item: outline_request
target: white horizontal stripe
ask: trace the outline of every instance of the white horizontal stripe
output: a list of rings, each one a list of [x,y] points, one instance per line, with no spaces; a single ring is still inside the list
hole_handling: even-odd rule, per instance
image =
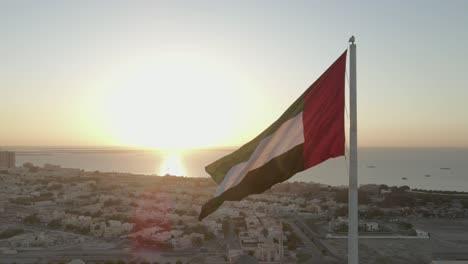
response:
[[[230,169],[217,189],[216,196],[218,196],[226,190],[239,184],[248,172],[260,167],[264,165],[271,160],[276,157],[287,152],[296,146],[304,142],[302,116],[302,112],[283,123],[273,134],[263,139],[250,157],[249,160],[238,164],[234,166]]]

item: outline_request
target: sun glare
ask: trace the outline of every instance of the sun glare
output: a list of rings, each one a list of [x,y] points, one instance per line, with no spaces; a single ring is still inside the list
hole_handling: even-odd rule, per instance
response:
[[[191,54],[178,54],[169,56],[157,62],[146,63],[138,70],[123,77],[110,88],[107,100],[107,119],[110,123],[110,129],[113,136],[119,140],[119,144],[134,146],[168,149],[177,149],[214,146],[226,144],[226,132],[234,128],[233,122],[238,117],[235,109],[239,109],[240,100],[237,87],[247,85],[244,78],[233,69],[205,58]]]
[[[176,152],[172,151],[165,154],[165,158],[162,164],[160,171],[160,175],[162,176],[166,175],[181,176],[185,176],[185,169],[184,169],[182,164],[180,152]]]

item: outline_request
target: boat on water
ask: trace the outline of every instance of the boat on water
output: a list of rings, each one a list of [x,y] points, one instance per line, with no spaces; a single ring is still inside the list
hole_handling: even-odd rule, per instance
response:
[[[452,168],[446,167],[442,167],[439,169],[444,170],[449,170]]]
[[[423,176],[427,177],[431,177],[431,175],[430,174],[426,174]]]
[[[400,179],[407,180],[407,178],[405,177],[403,177]]]
[[[373,165],[368,165],[367,168],[375,168],[377,166]]]

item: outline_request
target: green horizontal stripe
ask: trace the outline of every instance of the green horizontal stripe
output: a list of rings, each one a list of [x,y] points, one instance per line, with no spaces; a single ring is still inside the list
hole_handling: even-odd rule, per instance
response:
[[[303,111],[304,107],[304,99],[307,89],[281,116],[278,120],[277,120],[259,135],[255,138],[241,147],[241,148],[205,167],[205,169],[211,176],[216,183],[220,184],[223,180],[228,171],[234,166],[240,163],[248,160],[255,150],[260,142],[265,138],[272,134],[285,122],[290,119],[294,117],[298,114]]]

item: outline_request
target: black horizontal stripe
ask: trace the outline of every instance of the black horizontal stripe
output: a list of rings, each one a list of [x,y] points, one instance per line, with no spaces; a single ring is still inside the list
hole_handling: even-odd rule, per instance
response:
[[[261,193],[268,189],[277,183],[285,181],[304,169],[303,160],[303,144],[301,144],[276,157],[262,166],[249,172],[239,184],[227,190],[217,197],[210,199],[207,203],[203,205],[198,219],[201,220],[213,212],[222,205],[224,201],[238,201],[249,195]]]

